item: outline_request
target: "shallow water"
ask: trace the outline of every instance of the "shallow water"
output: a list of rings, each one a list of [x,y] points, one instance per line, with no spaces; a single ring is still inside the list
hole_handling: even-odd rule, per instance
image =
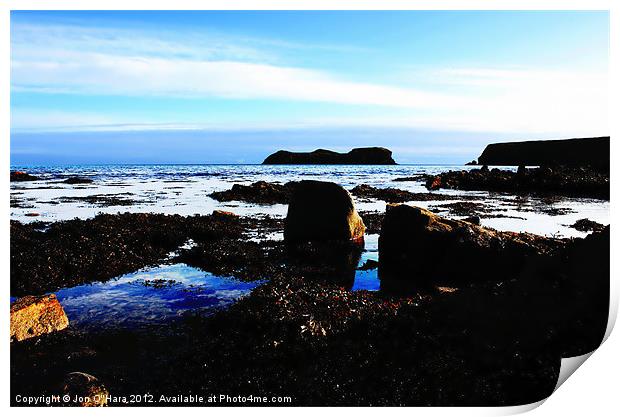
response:
[[[72,328],[84,330],[133,329],[168,323],[189,313],[209,314],[230,305],[259,285],[260,281],[244,282],[228,277],[219,277],[199,269],[182,264],[172,264],[148,268],[113,279],[104,283],[93,283],[59,290],[55,293],[70,321]]]
[[[356,270],[354,283],[352,289],[354,291],[359,290],[378,291],[380,288],[380,282],[378,276],[378,269],[375,268],[370,270]],[[360,267],[368,260],[378,261],[378,234],[365,235],[365,247],[358,265],[358,269]]]
[[[422,181],[394,182],[395,178],[473,168],[466,166],[421,166],[417,165],[365,166],[321,165],[312,166],[214,165],[110,165],[102,166],[14,166],[10,169],[23,170],[41,177],[41,181],[11,183],[11,200],[20,207],[11,207],[11,219],[24,222],[61,220],[92,217],[99,213],[146,212],[187,215],[211,213],[215,209],[229,210],[241,215],[269,214],[275,216],[286,216],[287,206],[282,204],[270,205],[257,205],[240,202],[218,202],[208,197],[210,193],[229,189],[233,183],[247,184],[260,180],[282,183],[295,180],[314,179],[336,182],[348,189],[360,184],[368,184],[377,187],[391,187],[417,192],[427,192]],[[568,237],[582,237],[587,235],[567,226],[582,218],[586,218],[609,225],[609,201],[589,199],[565,198],[552,202],[534,198],[516,198],[511,194],[441,190],[442,194],[454,195],[456,201],[480,196],[492,214],[504,217],[482,219],[483,225],[502,230]],[[384,201],[356,199],[357,210],[385,211]],[[71,200],[95,195],[111,196],[117,199],[116,204],[107,206],[90,202]],[[60,182],[72,174],[93,179],[93,184],[71,185]],[[411,201],[410,204],[438,210],[436,206],[450,201]],[[561,209],[560,214],[543,212],[550,209]],[[444,210],[440,214],[457,218]]]

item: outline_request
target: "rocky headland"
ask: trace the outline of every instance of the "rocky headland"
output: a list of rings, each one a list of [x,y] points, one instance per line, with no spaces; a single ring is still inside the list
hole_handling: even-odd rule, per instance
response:
[[[537,166],[559,166],[588,168],[602,172],[609,172],[610,162],[610,136],[605,137],[582,138],[555,140],[540,140],[516,142],[494,143],[487,146],[476,162],[480,165]]]

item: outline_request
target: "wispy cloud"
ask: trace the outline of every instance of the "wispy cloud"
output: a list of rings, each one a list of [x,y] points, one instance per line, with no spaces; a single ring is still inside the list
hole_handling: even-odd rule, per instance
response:
[[[403,126],[442,129],[511,132],[565,132],[572,134],[607,132],[607,74],[576,71],[552,71],[528,68],[507,69],[489,68],[435,68],[419,77],[418,82],[389,85],[383,83],[352,81],[340,74],[282,64],[268,46],[301,47],[284,41],[237,39],[219,36],[192,36],[183,43],[173,36],[128,30],[96,29],[66,26],[43,26],[19,24],[12,28],[11,86],[14,92],[23,92],[166,97],[197,99],[216,98],[243,100],[263,99],[371,106],[377,106],[377,117],[333,121],[327,116],[293,122],[312,125],[333,124]],[[139,126],[161,128],[179,125],[173,120],[155,123],[143,120],[121,120],[108,116],[44,113],[17,109],[12,120],[12,128],[45,127],[45,119],[55,128]],[[389,108],[407,109],[409,117],[391,117]],[[425,77],[433,82],[423,84]]]

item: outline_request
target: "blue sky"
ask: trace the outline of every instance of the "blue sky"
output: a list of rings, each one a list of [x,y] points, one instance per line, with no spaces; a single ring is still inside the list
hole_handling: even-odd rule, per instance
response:
[[[276,149],[311,150],[321,146],[344,151],[356,146],[382,145],[393,150],[397,161],[404,163],[456,163],[476,158],[486,143],[504,140],[608,135],[607,89],[609,33],[607,12],[529,12],[429,11],[255,12],[15,12],[11,13],[11,156],[13,164],[46,163],[257,163]]]

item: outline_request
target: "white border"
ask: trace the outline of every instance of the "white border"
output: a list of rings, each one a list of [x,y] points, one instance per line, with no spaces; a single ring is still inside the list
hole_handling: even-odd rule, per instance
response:
[[[118,0],[61,0],[51,1],[22,0],[5,0],[0,5],[0,51],[3,56],[0,110],[2,149],[0,172],[4,173],[5,197],[9,194],[9,172],[10,80],[10,44],[9,40],[10,10],[140,10],[144,9],[171,10],[273,10],[277,9],[298,10],[334,10],[345,9],[378,10],[382,9],[413,10],[610,10],[611,46],[610,95],[610,118],[611,136],[616,137],[620,115],[618,99],[620,92],[618,78],[620,67],[618,62],[620,2],[608,0],[437,0],[359,0],[354,2],[345,0],[274,0],[198,1],[184,0],[166,1],[160,0],[140,1]],[[618,410],[618,396],[616,386],[616,373],[620,368],[616,352],[620,352],[620,340],[616,331],[582,368],[550,397],[544,406],[536,409],[536,415],[574,415],[586,413],[608,415]],[[541,403],[527,406],[499,408],[451,408],[381,409],[359,408],[351,411],[359,415],[366,415],[377,412],[399,415],[410,414],[435,415],[503,415],[523,412],[538,407]],[[6,300],[9,293],[9,206],[6,201],[1,207],[3,235],[1,265]],[[248,413],[263,415],[283,415],[291,413],[292,409],[208,409],[183,409],[183,413],[195,414]],[[8,336],[0,346],[4,366],[0,377],[2,392],[1,402],[7,408],[9,404],[9,343]],[[611,272],[612,295],[608,336],[616,317],[618,304],[617,263],[612,256]],[[618,144],[612,140],[612,202],[620,196],[616,182],[618,171]],[[345,409],[339,408],[295,408],[295,414],[313,416],[318,413],[339,414]],[[110,408],[96,412],[127,414],[146,411],[142,410]],[[56,408],[43,411],[54,414],[81,413],[80,409],[62,409]],[[618,234],[612,226],[612,253],[618,253]],[[40,410],[13,408],[10,412],[15,415],[34,413]],[[170,411],[166,409],[148,409],[149,414],[167,415]],[[1,318],[6,334],[8,334],[8,310]],[[612,223],[616,224],[616,205],[611,204]]]

